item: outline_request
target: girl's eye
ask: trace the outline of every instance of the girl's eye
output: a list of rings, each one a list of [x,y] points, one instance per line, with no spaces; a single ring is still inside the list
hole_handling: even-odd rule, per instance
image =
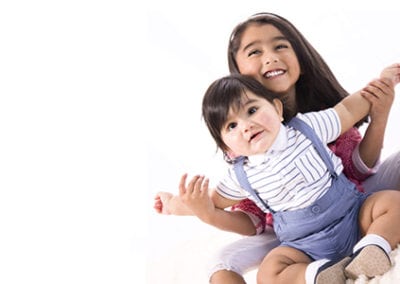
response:
[[[252,56],[253,55],[259,54],[261,52],[258,50],[253,50],[248,53],[248,57]]]
[[[231,124],[230,122],[227,126],[227,130],[230,131],[234,129],[237,125],[237,123],[233,122]]]
[[[289,46],[286,44],[280,44],[276,46],[276,48],[277,50],[284,49],[288,48]]]
[[[250,115],[255,113],[257,109],[256,107],[252,107],[248,109],[248,114],[250,114]]]

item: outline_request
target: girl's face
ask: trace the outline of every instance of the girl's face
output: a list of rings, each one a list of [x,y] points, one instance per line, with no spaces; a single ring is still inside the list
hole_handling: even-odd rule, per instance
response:
[[[285,96],[295,94],[295,85],[300,76],[301,70],[297,57],[290,43],[276,27],[270,24],[250,24],[242,34],[240,47],[236,55],[236,59],[237,65],[241,74],[252,76],[263,84],[269,90]]]
[[[277,136],[283,120],[282,113],[282,104],[280,100],[276,99],[271,103],[265,99],[257,96],[250,92],[243,93],[243,100],[242,104],[238,110],[230,108],[227,120],[221,130],[221,135],[224,142],[229,148],[228,151],[240,155],[247,156],[265,153],[271,147]]]

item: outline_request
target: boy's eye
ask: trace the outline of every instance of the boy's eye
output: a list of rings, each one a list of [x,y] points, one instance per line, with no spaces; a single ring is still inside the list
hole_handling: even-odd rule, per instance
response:
[[[252,107],[248,109],[248,114],[254,114],[256,112],[257,108],[256,107]]]
[[[231,124],[230,122],[227,126],[227,130],[231,131],[232,130],[237,126],[237,123],[233,122]]]

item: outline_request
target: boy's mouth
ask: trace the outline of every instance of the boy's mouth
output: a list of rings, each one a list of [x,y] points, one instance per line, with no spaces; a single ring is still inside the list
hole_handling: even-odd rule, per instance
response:
[[[261,135],[262,131],[260,131],[254,134],[250,137],[249,142],[252,142],[253,140],[257,140],[257,136],[258,137]]]

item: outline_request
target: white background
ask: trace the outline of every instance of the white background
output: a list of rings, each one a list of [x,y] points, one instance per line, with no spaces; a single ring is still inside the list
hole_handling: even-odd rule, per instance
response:
[[[161,189],[176,192],[178,179],[183,172],[208,174],[215,181],[223,165],[200,117],[200,106],[203,93],[211,81],[227,73],[226,49],[229,35],[235,25],[253,13],[265,11],[275,12],[287,18],[296,25],[324,57],[344,86],[350,91],[358,89],[378,74],[383,67],[400,59],[399,9],[394,6],[395,1],[363,2],[356,4],[346,1],[325,2],[319,1],[150,1],[142,5],[127,1],[16,1],[1,1],[0,8],[0,283],[195,283],[195,279],[204,284],[204,265],[209,254],[236,236],[219,232],[190,217],[177,218],[157,215],[152,210],[154,194]],[[399,106],[397,99],[393,107],[383,155],[397,150]],[[146,266],[150,276],[145,280]]]
[[[352,1],[327,2],[321,1],[236,1],[223,2],[215,1],[208,5],[203,2],[181,2],[179,6],[170,1],[151,7],[148,12],[149,47],[145,57],[151,62],[148,66],[150,92],[146,118],[151,117],[152,123],[146,124],[149,159],[149,204],[157,191],[164,190],[176,193],[179,179],[182,173],[205,174],[215,182],[224,167],[220,153],[216,153],[215,146],[201,118],[201,100],[206,89],[213,80],[228,73],[226,54],[229,35],[236,24],[252,14],[265,11],[278,13],[292,22],[323,56],[339,80],[349,92],[356,91],[378,75],[383,67],[400,60],[400,8],[392,3],[381,1],[352,4]],[[150,205],[149,264],[148,283],[206,283],[206,266],[211,253],[238,236],[222,233],[190,217],[161,216],[153,213]],[[397,98],[392,108],[391,118],[387,132],[383,157],[398,150],[399,135],[396,126],[399,116],[399,102]],[[254,282],[254,273],[247,279]]]

